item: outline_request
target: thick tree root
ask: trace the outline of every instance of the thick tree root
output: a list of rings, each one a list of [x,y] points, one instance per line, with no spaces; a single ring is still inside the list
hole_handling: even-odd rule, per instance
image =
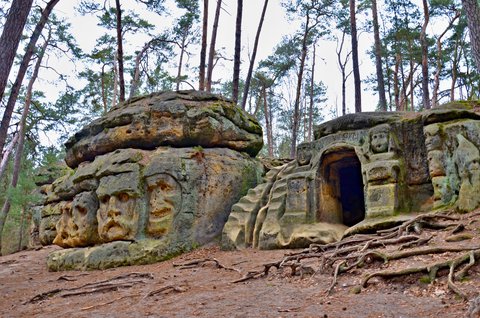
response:
[[[222,269],[233,271],[240,273],[240,270],[237,269],[232,267],[228,267],[220,263],[217,259],[213,258],[206,258],[204,259],[197,259],[183,263],[177,264],[173,264],[174,267],[179,267],[179,269],[189,269],[201,266],[204,266],[206,263],[211,262],[215,263],[216,267]]]
[[[375,234],[357,234],[337,242],[323,245],[313,243],[309,248],[286,254],[281,260],[264,264],[262,269],[249,272],[238,280],[232,281],[236,283],[263,277],[269,275],[270,269],[274,267],[281,271],[286,268],[290,268],[290,275],[297,275],[312,274],[312,280],[316,273],[325,272],[332,273],[333,278],[331,283],[325,292],[326,296],[333,292],[339,278],[342,274],[354,270],[366,271],[375,266],[373,262],[378,261],[400,268],[393,270],[375,271],[365,276],[361,282],[362,287],[366,287],[371,279],[375,277],[389,278],[420,273],[427,273],[431,282],[435,279],[440,270],[448,269],[447,285],[450,290],[464,299],[468,299],[467,293],[458,287],[455,282],[465,277],[470,269],[477,264],[480,256],[480,245],[477,241],[469,240],[476,237],[479,230],[477,220],[480,210],[463,215],[456,214],[452,211],[421,214],[389,229],[380,230]],[[433,264],[408,267],[409,259],[415,257],[415,264],[433,254],[441,255],[437,257],[442,260]],[[464,233],[471,239],[460,242],[451,242],[447,240],[452,235],[460,232]],[[303,264],[303,260],[310,260],[309,264],[317,264],[315,270],[310,266]],[[407,260],[402,262],[397,260]]]

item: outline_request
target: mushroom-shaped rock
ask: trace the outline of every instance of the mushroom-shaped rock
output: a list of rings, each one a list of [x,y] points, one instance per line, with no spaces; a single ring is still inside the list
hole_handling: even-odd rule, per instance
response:
[[[141,97],[131,99],[112,108],[107,114],[86,126],[70,138],[66,144],[67,151],[65,160],[68,166],[74,168],[84,161],[92,161],[96,156],[105,154],[118,149],[132,148],[148,150],[152,150],[160,146],[218,148],[228,148],[236,151],[248,153],[252,157],[256,155],[263,145],[262,130],[255,119],[228,100],[213,94],[195,91],[180,91],[176,92],[161,92]]]

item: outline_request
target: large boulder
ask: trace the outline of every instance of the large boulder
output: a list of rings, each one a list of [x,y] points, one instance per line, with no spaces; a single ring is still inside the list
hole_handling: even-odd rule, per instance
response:
[[[160,146],[218,148],[228,148],[255,156],[263,145],[262,130],[254,118],[236,108],[232,102],[213,94],[195,91],[180,91],[178,92],[162,92],[132,99],[116,106],[104,116],[94,121],[73,135],[66,143],[67,150],[66,159],[68,166],[74,168],[84,161],[92,161],[95,157],[118,149],[129,148],[152,150]]]
[[[197,92],[163,92],[131,100],[117,106],[103,117],[96,120],[76,134],[67,143],[67,163],[73,169],[47,186],[40,225],[40,238],[43,244],[53,243],[67,249],[54,252],[49,256],[48,265],[51,270],[106,268],[114,266],[151,263],[211,241],[219,237],[233,205],[262,179],[263,165],[254,158],[262,146],[261,128],[254,119],[228,101],[215,95]]]

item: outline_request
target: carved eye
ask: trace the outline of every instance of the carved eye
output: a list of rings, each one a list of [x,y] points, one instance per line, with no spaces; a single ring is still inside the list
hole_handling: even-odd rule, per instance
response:
[[[122,193],[118,195],[118,197],[121,202],[125,202],[129,200],[129,195],[126,193]]]
[[[78,207],[77,208],[78,212],[83,215],[85,215],[87,213],[87,209],[84,207],[80,207],[82,206]]]
[[[101,203],[106,204],[109,202],[110,198],[111,197],[107,195],[101,198]]]

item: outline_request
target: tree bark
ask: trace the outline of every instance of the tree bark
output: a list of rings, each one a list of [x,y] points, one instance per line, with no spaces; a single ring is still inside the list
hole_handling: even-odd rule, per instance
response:
[[[137,90],[140,77],[140,65],[142,58],[145,53],[150,47],[152,41],[148,41],[144,46],[137,54],[135,58],[134,75],[130,86],[129,99],[135,96]],[[177,89],[178,91],[178,86]]]
[[[203,0],[204,7],[203,10],[202,34],[201,49],[200,57],[199,76],[199,90],[204,92],[205,88],[205,71],[206,57],[207,43],[208,21],[208,0]]]
[[[233,73],[232,90],[232,98],[234,103],[237,104],[239,97],[239,81],[241,58],[241,31],[243,8],[243,0],[237,0],[237,14],[236,19],[235,42],[234,65]]]
[[[480,72],[480,5],[478,0],[462,0],[463,8],[466,14],[469,31],[471,48],[474,60],[476,64],[477,71]]]
[[[343,30],[342,37],[340,44],[336,51],[337,56],[337,60],[341,71],[342,81],[342,116],[346,115],[346,82],[351,73],[350,72],[347,76],[346,71],[346,65],[348,62],[349,57],[351,53],[350,51],[346,56],[344,61],[342,61],[341,56],[345,39],[346,32],[347,31]]]
[[[434,86],[432,96],[432,107],[438,107],[438,94],[440,78],[440,74],[443,66],[442,57],[442,43],[441,41],[443,37],[452,26],[454,22],[458,19],[460,15],[460,11],[457,11],[455,16],[451,19],[448,25],[443,32],[439,36],[436,41],[437,51],[437,61],[436,70],[434,78]],[[453,66],[452,68],[452,74],[453,72]],[[456,53],[454,51],[454,56]],[[454,57],[454,61],[455,59],[457,57]],[[453,80],[453,73],[452,78]]]
[[[296,154],[297,137],[298,133],[300,101],[304,69],[307,52],[307,40],[310,29],[309,23],[310,21],[309,13],[307,11],[306,17],[305,30],[303,35],[300,62],[297,80],[296,94],[295,99],[293,119],[292,128],[292,136],[290,154],[291,158],[295,158]]]
[[[105,115],[108,109],[106,93],[105,84],[105,64],[102,65],[101,74],[101,90],[102,100],[104,113]]]
[[[214,22],[213,24],[212,35],[210,43],[208,63],[207,67],[207,71],[206,90],[209,92],[211,92],[212,79],[214,63],[216,40],[218,28],[220,13],[222,2],[222,0],[218,0],[217,3],[215,14]]]
[[[270,157],[273,157],[273,140],[272,127],[270,119],[270,111],[268,106],[267,95],[267,89],[265,85],[263,85],[262,89],[263,103],[264,107],[265,123],[267,131],[267,135],[268,153]]]
[[[177,92],[180,88],[181,78],[183,64],[183,60],[185,52],[185,45],[187,34],[186,36],[185,31],[182,38],[182,41],[180,47],[180,55],[178,68],[177,73],[177,77],[176,88]]]
[[[0,153],[3,153],[6,139],[8,132],[8,128],[10,124],[11,118],[20,90],[22,83],[35,48],[36,44],[52,10],[59,0],[50,0],[43,11],[39,20],[31,36],[19,68],[16,79],[12,87],[3,116],[0,126]]]
[[[7,167],[10,156],[18,141],[19,134],[17,133],[16,133],[13,138],[12,140],[5,150],[3,154],[2,159],[0,163],[0,180],[2,180]]]
[[[13,0],[13,1],[6,19],[0,39],[0,101],[2,100],[8,80],[9,74],[15,58],[20,40],[21,40],[22,32],[26,23],[33,1],[34,0]]]
[[[312,141],[313,121],[313,115],[314,93],[314,87],[315,83],[314,81],[314,77],[316,58],[316,43],[313,44],[312,63],[311,75],[310,88],[310,101],[308,115],[308,132],[307,139],[310,143]]]
[[[24,147],[25,136],[26,132],[26,122],[32,98],[33,86],[38,76],[39,71],[44,54],[50,40],[51,34],[50,32],[45,42],[42,46],[36,62],[32,76],[28,84],[24,108],[23,110],[18,133],[19,137],[16,150],[11,184],[11,188],[16,188],[18,181],[21,168],[21,164]],[[2,241],[1,239],[5,222],[11,206],[9,198],[6,198],[4,205],[0,214],[0,255],[1,251]]]
[[[376,65],[377,87],[379,95],[379,105],[381,111],[387,111],[387,106],[386,99],[384,77],[383,78],[382,48],[380,38],[379,25],[378,21],[377,0],[372,0],[372,11],[373,25],[374,35],[375,55]]]
[[[257,30],[253,49],[249,67],[246,79],[245,84],[242,101],[242,109],[245,109],[248,94],[252,75],[256,57],[257,51],[260,35],[262,28],[269,0],[265,0],[259,23]]]
[[[429,10],[427,0],[422,0],[424,15],[424,23],[423,23],[420,35],[420,39],[422,55],[422,101],[424,109],[431,109],[429,94],[429,86],[428,63],[428,46],[426,36],[426,29],[429,22]],[[413,94],[413,85],[412,87],[412,96]],[[413,110],[413,103],[411,106]]]
[[[355,112],[362,112],[361,99],[361,81],[359,68],[358,45],[357,31],[356,22],[356,9],[355,0],[349,0],[350,12],[350,17],[351,39],[352,52],[353,72],[354,76],[355,98]]]
[[[120,2],[120,0],[116,0],[116,20],[117,42],[117,54],[118,68],[119,90],[119,102],[125,101],[125,89],[124,70],[124,66],[123,61],[124,63],[123,52],[123,45],[122,22],[122,18],[121,16],[122,12]]]

